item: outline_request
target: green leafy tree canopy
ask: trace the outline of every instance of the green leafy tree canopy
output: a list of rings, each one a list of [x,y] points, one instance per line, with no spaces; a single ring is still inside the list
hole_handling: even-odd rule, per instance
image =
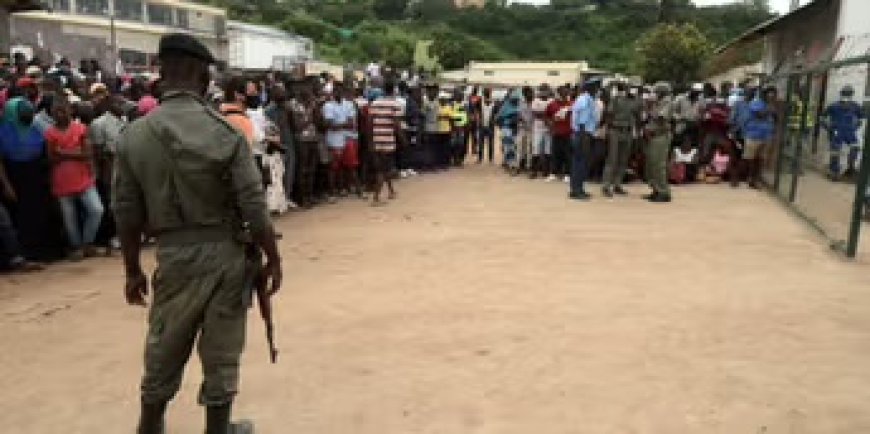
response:
[[[700,79],[704,65],[712,49],[712,45],[693,23],[680,25],[664,23],[658,25],[642,36],[637,43],[637,52],[640,71],[649,82],[668,81],[684,84]]]

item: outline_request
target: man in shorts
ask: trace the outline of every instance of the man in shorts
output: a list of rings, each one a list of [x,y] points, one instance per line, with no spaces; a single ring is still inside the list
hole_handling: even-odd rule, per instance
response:
[[[384,94],[370,103],[369,111],[373,152],[372,157],[376,175],[376,182],[371,206],[381,206],[385,204],[379,197],[385,182],[389,192],[388,199],[395,199],[396,193],[388,175],[391,169],[391,164],[394,160],[394,155],[396,148],[396,138],[400,131],[400,118],[401,108],[393,95],[396,86],[391,82],[386,82],[383,87]]]
[[[763,158],[766,147],[774,137],[774,116],[771,105],[773,92],[769,89],[764,91],[761,97],[752,101],[749,106],[750,118],[746,123],[744,132],[745,142],[742,159],[743,166],[748,168],[748,185],[752,188],[758,188]]]

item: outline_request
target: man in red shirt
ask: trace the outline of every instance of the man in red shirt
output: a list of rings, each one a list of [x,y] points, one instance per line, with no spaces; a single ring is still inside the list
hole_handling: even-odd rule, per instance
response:
[[[551,120],[552,128],[552,164],[550,175],[547,179],[548,182],[552,182],[562,178],[567,182],[570,171],[571,151],[571,112],[572,102],[569,96],[569,89],[563,86],[558,89],[558,98],[551,102],[548,106],[545,113],[546,118]]]

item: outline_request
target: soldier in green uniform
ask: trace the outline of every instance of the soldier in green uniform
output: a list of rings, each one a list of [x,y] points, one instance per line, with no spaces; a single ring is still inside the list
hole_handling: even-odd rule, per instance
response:
[[[165,407],[179,390],[185,365],[196,341],[204,376],[198,400],[206,409],[206,434],[250,433],[250,424],[230,424],[231,406],[238,387],[239,362],[245,339],[246,312],[250,301],[250,278],[259,272],[269,280],[268,296],[278,291],[282,280],[281,266],[272,226],[267,214],[262,180],[245,139],[202,99],[209,82],[209,66],[215,59],[201,43],[185,34],[173,34],[162,37],[159,49],[163,94],[160,108],[130,125],[118,139],[113,196],[113,204],[122,248],[127,279],[125,293],[128,304],[145,306],[149,286],[140,264],[141,239],[144,232],[157,237],[157,268],[153,280],[153,297],[145,348],[145,371],[141,386],[141,413],[138,434],[163,433]],[[246,257],[245,234],[267,257],[265,268],[255,271]]]
[[[672,201],[667,176],[667,163],[673,135],[673,105],[670,96],[670,86],[666,83],[660,83],[655,86],[656,97],[651,107],[649,119],[646,128],[649,141],[646,158],[646,174],[648,182],[653,191],[644,198],[652,202],[664,203]]]
[[[616,85],[616,92],[608,106],[607,115],[608,130],[610,136],[608,153],[603,182],[603,194],[607,197],[612,197],[614,193],[625,196],[626,192],[622,187],[622,183],[627,167],[632,148],[634,131],[639,126],[641,107],[639,99],[628,95],[625,83],[619,81]]]

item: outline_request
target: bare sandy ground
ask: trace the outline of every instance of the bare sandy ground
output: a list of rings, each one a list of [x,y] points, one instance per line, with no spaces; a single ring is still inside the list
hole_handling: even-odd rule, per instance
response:
[[[287,276],[286,287],[275,301],[281,361],[269,366],[260,320],[252,314],[237,415],[256,419],[260,433],[348,434],[775,433],[870,433],[870,280],[866,255],[853,264],[833,255],[811,231],[763,193],[712,186],[678,188],[672,205],[647,204],[637,198],[645,189],[635,184],[629,199],[568,202],[565,185],[505,177],[498,169],[473,167],[401,182],[399,201],[378,210],[350,200],[312,212],[279,218]],[[0,282],[0,431],[8,433],[131,433],[135,424],[145,311],[123,305],[120,260],[100,259],[78,264],[59,264],[36,276],[3,276]],[[200,373],[195,359],[169,415],[170,433],[201,433],[201,413],[195,402]]]

